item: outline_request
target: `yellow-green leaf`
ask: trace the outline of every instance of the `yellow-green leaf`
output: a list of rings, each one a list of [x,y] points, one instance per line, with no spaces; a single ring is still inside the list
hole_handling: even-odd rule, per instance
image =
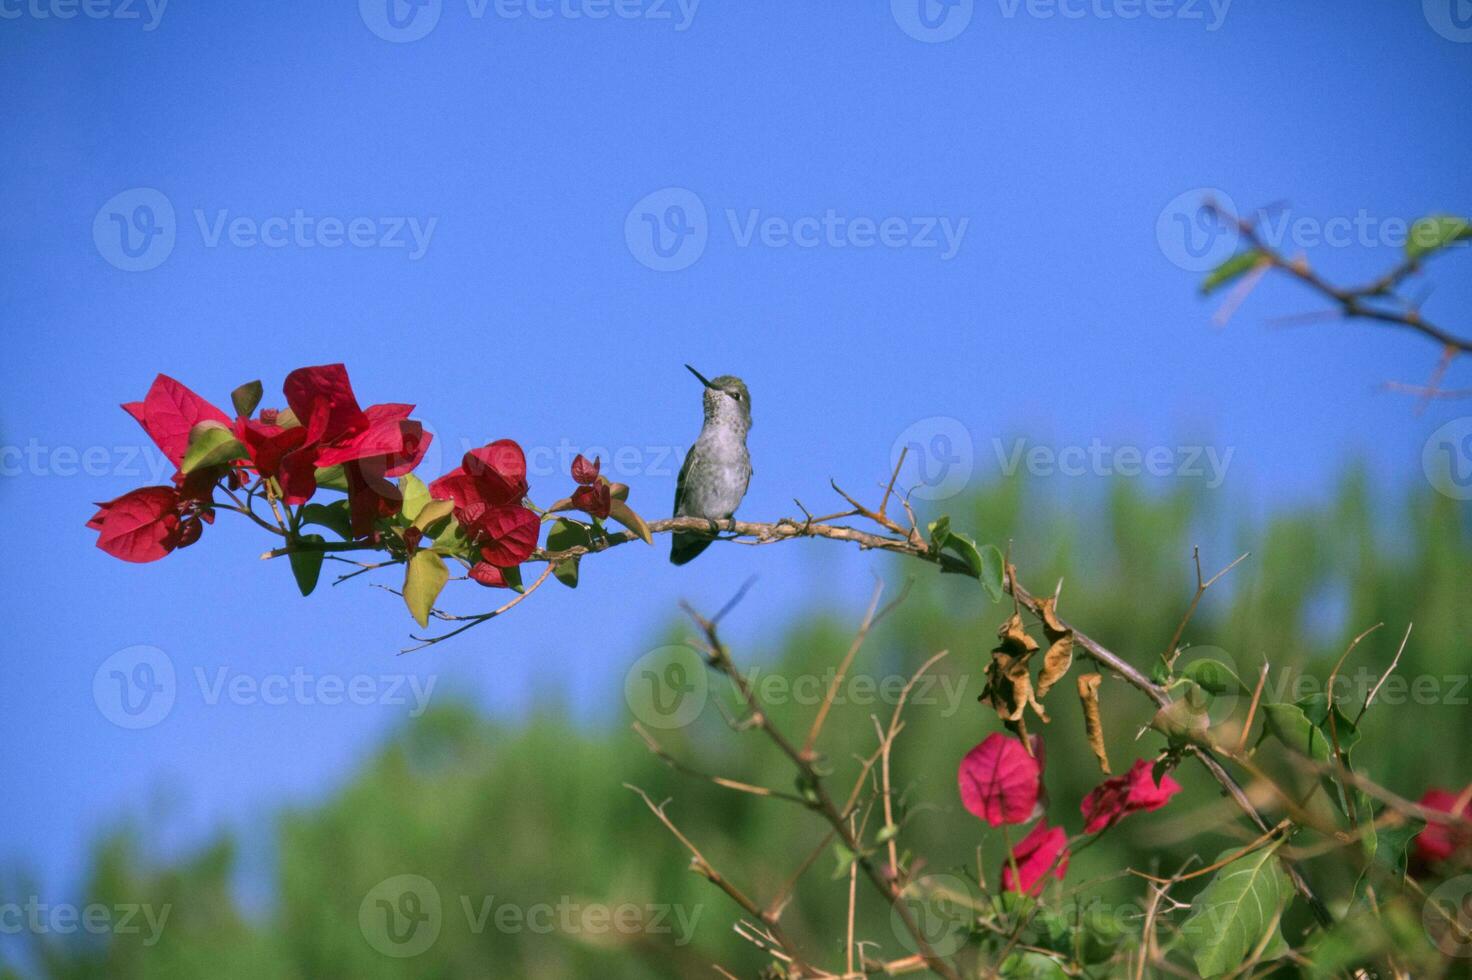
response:
[[[1420,219],[1412,225],[1406,243],[1405,250],[1408,258],[1415,260],[1467,238],[1472,237],[1472,225],[1467,218],[1443,215],[1436,215]]]
[[[442,558],[433,551],[423,550],[415,553],[407,564],[403,592],[407,607],[421,627],[427,626],[429,616],[436,600],[449,578],[449,572]]]
[[[426,485],[414,474],[410,473],[399,478],[399,487],[402,498],[401,515],[413,523],[421,511],[432,499]]]
[[[1203,295],[1208,295],[1217,289],[1236,280],[1259,264],[1265,257],[1261,251],[1253,249],[1239,253],[1229,258],[1210,272],[1200,286],[1200,290]]]
[[[432,499],[422,505],[413,519],[413,526],[427,533],[438,522],[451,515],[454,507],[453,501]]]
[[[188,446],[180,468],[181,472],[188,474],[197,470],[220,465],[246,457],[247,450],[234,436],[230,429],[217,421],[205,421],[197,424],[190,431]]]
[[[249,418],[253,413],[260,402],[263,394],[263,386],[261,381],[255,380],[242,385],[233,390],[231,394],[232,404],[238,415],[243,418]]]

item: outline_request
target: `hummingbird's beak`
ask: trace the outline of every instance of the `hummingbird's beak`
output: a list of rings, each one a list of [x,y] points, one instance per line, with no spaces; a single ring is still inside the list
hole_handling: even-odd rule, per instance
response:
[[[686,368],[707,388],[709,389],[713,387],[711,382],[690,365],[686,364]]]

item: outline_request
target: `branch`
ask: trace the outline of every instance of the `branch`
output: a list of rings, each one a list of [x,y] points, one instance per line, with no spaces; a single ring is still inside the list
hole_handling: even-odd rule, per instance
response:
[[[1419,272],[1426,255],[1406,258],[1384,275],[1357,286],[1343,287],[1332,284],[1310,268],[1305,257],[1288,258],[1264,241],[1253,221],[1230,213],[1211,200],[1203,205],[1209,212],[1236,229],[1250,248],[1259,256],[1255,274],[1271,269],[1281,270],[1334,304],[1336,313],[1344,319],[1362,319],[1413,331],[1437,343],[1442,355],[1429,384],[1418,389],[1394,383],[1386,386],[1394,390],[1413,390],[1421,395],[1424,402],[1436,397],[1458,397],[1466,392],[1448,393],[1439,388],[1439,383],[1451,361],[1462,355],[1472,354],[1472,340],[1455,334],[1432,323],[1422,316],[1418,304],[1404,299],[1395,292],[1407,279]],[[1399,308],[1388,308],[1385,304],[1393,301]]]
[[[903,899],[903,890],[895,880],[887,878],[867,855],[850,824],[849,816],[834,803],[814,762],[801,751],[774,725],[746,678],[736,667],[718,633],[718,617],[708,619],[686,605],[686,611],[705,635],[710,666],[727,677],[737,691],[750,713],[753,722],[797,769],[801,784],[811,795],[808,805],[828,823],[875,889],[887,901],[914,943],[914,947],[930,969],[948,980],[961,980],[958,972],[935,952]],[[728,604],[722,614],[732,607]]]

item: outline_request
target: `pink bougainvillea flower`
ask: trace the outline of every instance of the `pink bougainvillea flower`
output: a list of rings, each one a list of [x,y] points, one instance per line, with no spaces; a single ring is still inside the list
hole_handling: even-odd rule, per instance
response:
[[[1007,891],[1036,895],[1040,892],[1046,876],[1050,873],[1058,880],[1064,879],[1068,864],[1067,835],[1061,827],[1048,827],[1045,820],[1040,820],[1030,833],[1019,842],[1013,853],[1016,863],[1016,876],[1010,861],[1004,865],[1001,876],[1001,889]]]
[[[408,418],[414,406],[389,403],[360,408],[343,364],[331,364],[297,369],[287,376],[282,388],[292,412],[305,431],[300,449],[281,456],[276,474],[291,502],[305,502],[315,490],[315,469],[342,465],[347,479],[352,530],[355,537],[371,536],[376,518],[395,515],[403,505],[398,490],[388,479],[410,473],[421,461],[433,438],[419,422]],[[298,455],[310,451],[312,475]]]
[[[429,488],[433,498],[453,501],[455,519],[473,543],[479,547],[482,559],[489,564],[503,568],[519,565],[535,551],[540,529],[540,517],[523,503],[527,491],[525,456],[520,446],[512,440],[500,440],[466,453],[461,466],[434,481]]]
[[[1137,759],[1128,773],[1105,780],[1085,797],[1080,808],[1085,820],[1085,833],[1095,833],[1114,825],[1125,816],[1136,811],[1154,811],[1164,806],[1182,787],[1166,773],[1157,786],[1152,774],[1153,763],[1149,760]]]
[[[97,546],[109,554],[126,561],[140,563],[155,561],[198,539],[202,526],[197,515],[187,514],[187,505],[176,488],[169,486],[150,486],[136,489],[111,501],[98,504],[99,510],[88,522],[88,527],[99,532]]]
[[[503,569],[487,562],[477,562],[468,572],[469,578],[487,587],[507,588],[510,584],[506,581]]]
[[[611,512],[612,500],[611,488],[608,482],[600,478],[601,461],[597,458],[590,464],[580,453],[573,462],[571,470],[573,478],[579,485],[570,498],[573,506],[599,519],[606,519]]]
[[[577,454],[571,466],[571,473],[575,481],[581,485],[591,485],[596,482],[600,474],[601,464],[601,459],[596,456],[591,464],[582,454]]]
[[[229,428],[230,420],[224,413],[173,378],[159,373],[142,401],[123,404],[122,408],[136,419],[168,459],[177,467],[181,465],[188,447],[190,431],[198,422],[213,421]]]
[[[1414,840],[1414,857],[1419,866],[1425,867],[1447,861],[1472,845],[1472,835],[1466,830],[1446,822],[1430,820]],[[1472,790],[1459,793],[1438,788],[1432,788],[1425,793],[1419,802],[1422,807],[1450,814],[1458,814],[1464,818],[1472,819]]]
[[[142,487],[99,506],[87,526],[99,532],[98,547],[114,556],[130,562],[151,562],[198,540],[206,523],[213,523],[212,493],[216,482],[228,475],[232,486],[239,486],[239,473],[233,465],[222,465],[185,474],[177,471],[172,478],[173,486]],[[181,467],[188,448],[191,430],[202,421],[230,426],[225,414],[172,377],[157,375],[142,401],[127,403],[122,406],[140,425],[174,466]]]
[[[967,753],[959,766],[958,779],[961,798],[966,809],[992,826],[1024,823],[1036,817],[1041,793],[1042,760],[1031,755],[1017,738],[1001,733],[993,733]]]
[[[266,413],[262,412],[262,420],[237,419],[234,428],[235,437],[246,447],[251,467],[263,477],[274,477],[281,487],[285,502],[294,506],[305,503],[316,490],[315,470],[316,465],[313,447],[304,447],[308,430],[302,426],[284,428],[275,423],[276,413],[271,414],[272,422],[265,421]]]

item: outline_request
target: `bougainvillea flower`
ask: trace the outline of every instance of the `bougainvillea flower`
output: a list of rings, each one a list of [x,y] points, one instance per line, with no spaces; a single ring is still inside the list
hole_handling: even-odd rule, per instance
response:
[[[599,477],[601,462],[597,457],[591,464],[579,453],[573,462],[571,470],[573,478],[579,485],[570,498],[572,505],[598,519],[606,519],[611,512],[612,500],[612,493],[610,485]]]
[[[500,440],[467,453],[459,467],[434,481],[429,488],[433,498],[453,501],[455,519],[473,543],[477,545],[484,561],[501,568],[512,567],[526,560],[535,551],[540,529],[540,517],[522,502],[527,493],[525,456],[520,446],[512,440]]]
[[[173,378],[159,373],[142,401],[123,404],[122,408],[135,418],[164,454],[176,467],[182,465],[192,428],[201,421],[213,421],[229,428],[230,420],[224,413]]]
[[[1068,864],[1067,835],[1061,827],[1048,827],[1045,820],[1040,820],[1033,830],[1021,840],[1012,853],[1016,863],[1016,876],[1011,861],[1004,864],[1001,876],[1001,889],[1007,891],[1036,895],[1041,891],[1045,877],[1050,873],[1058,880],[1064,879]]]
[[[1105,780],[1085,797],[1080,808],[1085,820],[1084,832],[1095,833],[1114,825],[1131,812],[1159,810],[1182,788],[1169,774],[1164,774],[1157,786],[1152,774],[1153,763],[1149,760],[1137,759],[1128,773]]]
[[[992,826],[1024,823],[1036,817],[1041,793],[1042,761],[1030,754],[1016,737],[994,732],[967,754],[959,766],[958,779],[961,798],[966,809]]]
[[[371,535],[376,518],[396,515],[403,504],[397,489],[388,479],[408,473],[419,464],[433,439],[420,423],[408,418],[414,406],[389,403],[360,408],[343,364],[332,364],[297,369],[287,376],[282,388],[293,415],[305,430],[300,449],[279,461],[289,470],[283,474],[292,480],[290,491],[283,487],[292,502],[304,502],[315,490],[315,475],[308,481],[305,463],[296,457],[310,450],[314,469],[342,465],[347,479],[352,530],[355,538]]]
[[[487,562],[481,561],[472,566],[468,573],[469,578],[484,586],[501,588],[510,587],[501,568]]]
[[[307,432],[304,426],[283,427],[275,423],[241,418],[236,420],[234,434],[238,441],[246,447],[251,467],[262,476],[275,478],[281,487],[284,501],[293,506],[305,503],[316,490],[315,472],[316,462],[312,447],[305,447]]]
[[[1472,844],[1472,833],[1446,822],[1430,820],[1414,840],[1414,857],[1419,865],[1428,866],[1446,861]],[[1472,819],[1472,792],[1458,793],[1438,788],[1432,788],[1425,793],[1419,802],[1422,807],[1450,814],[1458,814],[1464,818]]]
[[[181,514],[186,505],[177,489],[170,486],[151,486],[136,489],[111,501],[98,504],[99,509],[86,526],[99,532],[97,546],[109,554],[126,561],[140,563],[155,561],[198,539],[202,526],[197,516]]]

